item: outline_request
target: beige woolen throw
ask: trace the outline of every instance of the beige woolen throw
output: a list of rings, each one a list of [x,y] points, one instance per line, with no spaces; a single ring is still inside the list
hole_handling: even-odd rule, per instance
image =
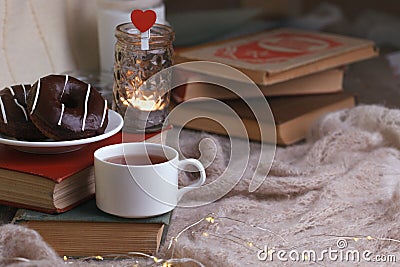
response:
[[[243,177],[232,191],[221,199],[208,205],[195,208],[177,208],[174,212],[167,241],[159,256],[167,258],[174,252],[174,257],[191,257],[201,262],[206,266],[276,266],[300,264],[296,259],[296,253],[306,255],[304,266],[311,265],[307,260],[313,257],[310,251],[315,251],[316,259],[323,259],[319,264],[332,266],[348,266],[358,250],[360,258],[359,266],[364,266],[376,256],[394,255],[400,260],[400,226],[400,111],[377,106],[359,106],[354,108],[329,114],[314,125],[306,143],[278,149],[269,175],[262,185],[253,193],[248,192],[249,181],[253,175],[253,163],[257,160],[259,144],[253,143],[250,163]],[[24,257],[46,259],[54,265],[63,264],[55,259],[53,251],[41,252],[49,249],[33,234],[9,225],[0,227],[0,257]],[[216,159],[207,169],[209,179],[215,179],[226,165],[229,144],[225,137],[189,132],[184,132],[181,142],[182,152],[188,156],[200,156],[196,144],[206,136],[215,141],[215,145],[208,148],[211,155],[217,148]],[[187,226],[206,216],[210,213],[214,213],[215,220],[213,224],[204,220],[181,234],[172,248],[168,250],[168,242]],[[270,256],[272,248],[283,251],[280,256],[285,262],[278,259],[277,253],[266,259],[266,255]],[[102,263],[127,265],[133,261]],[[36,255],[21,252],[33,249],[39,251]],[[337,254],[330,255],[323,250],[336,250]],[[267,247],[270,254],[260,251]]]
[[[346,260],[329,260],[328,255],[322,256],[322,251],[331,248],[341,251],[358,250],[361,254],[366,250],[375,255],[396,255],[399,260],[400,242],[377,240],[377,238],[385,238],[400,239],[400,204],[399,199],[400,187],[400,111],[377,106],[361,106],[351,109],[329,114],[320,120],[312,129],[310,136],[305,144],[278,149],[270,173],[265,181],[257,191],[250,194],[247,190],[254,166],[250,166],[237,186],[225,197],[217,202],[191,210],[177,209],[170,231],[170,236],[174,236],[188,224],[212,212],[231,219],[217,219],[214,224],[203,223],[187,231],[179,237],[175,250],[176,254],[198,259],[208,266],[260,266],[271,264],[291,266],[299,261],[289,260],[289,252],[294,249],[301,253],[307,250],[315,250],[318,258],[325,258],[320,263],[325,265],[346,265]],[[265,246],[288,252],[282,259],[288,262],[279,261],[275,252],[274,259],[258,260],[258,247],[264,250]],[[342,242],[344,238],[348,245],[342,250],[338,248],[337,242]],[[259,258],[264,259],[265,254],[261,253]],[[251,225],[267,229],[257,229]],[[361,265],[367,264],[366,258]],[[224,139],[220,139],[220,143],[224,144]],[[233,220],[242,220],[245,224]],[[259,145],[252,144],[253,149]],[[256,159],[258,155],[251,154]]]

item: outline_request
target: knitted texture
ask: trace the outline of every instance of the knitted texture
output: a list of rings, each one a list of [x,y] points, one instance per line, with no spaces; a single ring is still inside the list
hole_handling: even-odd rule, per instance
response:
[[[362,253],[367,250],[374,255],[396,255],[399,260],[400,242],[376,240],[380,238],[400,239],[400,204],[399,200],[400,164],[400,111],[377,106],[359,106],[354,108],[329,114],[322,118],[314,125],[306,142],[299,145],[277,149],[272,167],[266,180],[255,192],[249,194],[248,189],[255,166],[251,164],[258,161],[259,144],[251,144],[252,151],[250,163],[239,183],[227,196],[209,205],[190,209],[176,208],[169,233],[170,237],[176,236],[185,226],[212,213],[224,218],[216,219],[214,223],[202,222],[180,235],[174,249],[164,250],[167,255],[173,251],[176,255],[195,258],[209,266],[262,266],[267,264],[276,266],[299,264],[310,265],[307,261],[296,260],[296,253],[289,259],[289,252],[294,249],[300,254],[308,250],[316,251],[316,258],[325,259],[319,263],[326,265],[346,265],[346,259],[324,256],[321,251],[330,249],[340,251],[344,254],[351,250],[358,250],[360,254],[360,265],[365,266],[369,257],[363,259]],[[279,260],[276,253],[266,259],[261,250],[267,246],[268,250],[274,249],[288,252],[283,258],[286,262]],[[212,137],[220,143],[216,146],[223,148],[227,142],[225,138]],[[345,239],[347,246],[341,250],[343,244],[341,239]],[[193,144],[193,138],[182,138]]]
[[[35,260],[35,265],[29,262],[5,260],[0,260],[1,267],[2,266],[53,266],[61,265],[62,261],[52,249],[46,244],[38,233],[32,230],[14,225],[9,224],[0,227],[0,259],[7,259],[20,257],[32,260]]]
[[[400,111],[377,106],[359,106],[354,108],[331,113],[320,119],[312,128],[306,142],[298,145],[277,149],[269,175],[256,191],[249,193],[249,185],[259,158],[260,144],[251,143],[250,163],[236,186],[224,197],[210,204],[193,208],[175,208],[166,243],[161,250],[160,257],[191,257],[201,262],[206,266],[292,266],[296,264],[309,266],[314,255],[309,254],[302,260],[305,251],[314,251],[319,264],[333,266],[345,266],[354,263],[352,253],[358,250],[360,258],[359,266],[364,266],[377,255],[395,255],[399,261],[400,242],[387,239],[400,239]],[[181,140],[181,152],[188,157],[199,157],[207,167],[208,182],[216,180],[228,164],[230,148],[227,138],[184,130]],[[28,233],[35,238],[26,239],[15,226],[2,226],[0,230],[0,257],[14,256],[48,258],[52,263],[57,262],[52,251],[33,233]],[[212,223],[204,220],[182,232],[188,226],[210,214],[217,219]],[[277,253],[271,253],[273,248],[287,253],[279,256],[287,261],[279,260]],[[322,252],[329,249],[339,251],[334,256]],[[170,249],[168,243],[180,234]],[[261,173],[270,167],[267,165],[258,169]],[[24,252],[31,250],[39,252],[35,255]],[[188,178],[181,176],[181,182],[188,182]],[[204,148],[199,153],[198,144]],[[23,237],[27,242],[17,241]]]

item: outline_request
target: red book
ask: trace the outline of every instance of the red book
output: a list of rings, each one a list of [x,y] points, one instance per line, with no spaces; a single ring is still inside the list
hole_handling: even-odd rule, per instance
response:
[[[89,144],[81,149],[71,152],[59,154],[33,154],[19,151],[4,145],[0,145],[0,203],[16,207],[30,209],[48,213],[58,213],[66,211],[93,197],[95,192],[93,162],[93,154],[95,150],[101,147],[117,143],[121,143],[122,138],[121,132],[104,140]],[[140,134],[134,134],[124,135],[124,142],[137,142],[153,137],[158,133],[144,135]]]

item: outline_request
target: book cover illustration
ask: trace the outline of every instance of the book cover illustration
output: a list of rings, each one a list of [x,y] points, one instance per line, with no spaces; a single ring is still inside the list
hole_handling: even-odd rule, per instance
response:
[[[312,63],[321,59],[330,57],[362,48],[374,45],[372,41],[332,34],[317,32],[310,32],[301,30],[284,28],[260,33],[244,38],[238,38],[233,40],[212,45],[206,45],[195,49],[191,49],[180,54],[181,57],[192,59],[216,61],[237,67],[254,70],[266,71],[269,73],[276,73],[303,65]]]

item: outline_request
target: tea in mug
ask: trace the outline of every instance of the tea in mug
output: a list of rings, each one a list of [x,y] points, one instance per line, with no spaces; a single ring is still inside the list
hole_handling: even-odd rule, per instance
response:
[[[110,163],[122,165],[136,165],[134,166],[143,165],[151,165],[163,163],[168,161],[168,159],[163,155],[120,155],[116,156],[105,159],[105,161]]]

